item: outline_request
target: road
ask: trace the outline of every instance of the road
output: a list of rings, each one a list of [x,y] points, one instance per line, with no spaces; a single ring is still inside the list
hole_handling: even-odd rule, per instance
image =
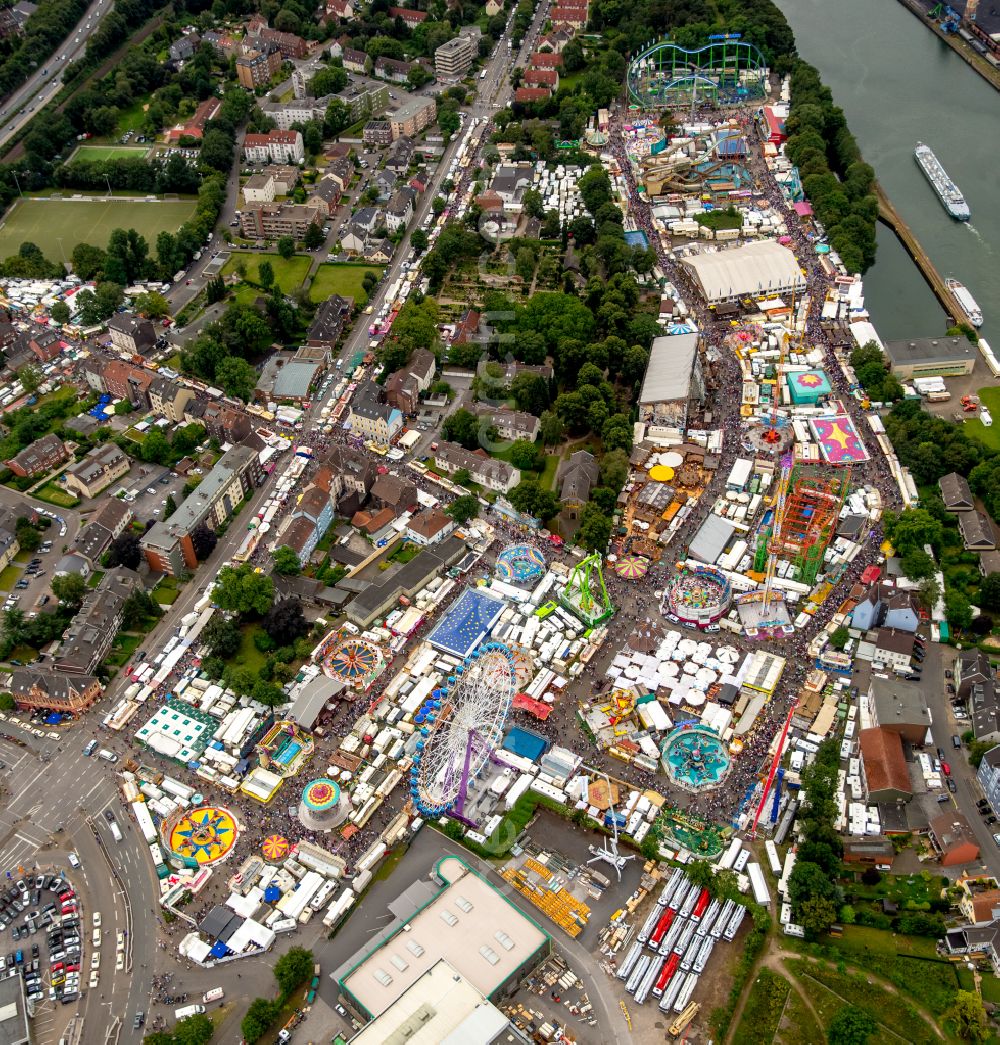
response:
[[[0,111],[0,145],[5,144],[37,111],[54,97],[62,87],[63,71],[68,64],[83,56],[89,36],[96,30],[100,18],[112,9],[112,0],[94,0],[73,30],[68,33],[64,41],[28,80],[3,101]]]

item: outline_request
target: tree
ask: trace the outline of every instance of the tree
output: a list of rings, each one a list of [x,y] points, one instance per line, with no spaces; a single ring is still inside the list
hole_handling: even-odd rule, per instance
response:
[[[162,614],[162,609],[146,590],[134,590],[129,595],[122,607],[123,619],[123,628],[132,629],[139,627],[148,618],[159,618]]]
[[[988,575],[982,582],[980,586],[980,601],[982,608],[995,612],[1000,610],[1000,574],[994,573]]]
[[[196,526],[190,535],[195,556],[199,562],[204,562],[214,550],[218,541],[218,535],[203,523]]]
[[[91,280],[103,275],[104,265],[106,261],[106,255],[103,250],[87,243],[79,243],[73,248],[71,259],[73,271],[83,280]]]
[[[714,876],[711,865],[708,861],[702,860],[694,860],[685,867],[685,872],[688,879],[696,886],[700,889],[711,888]]]
[[[916,550],[922,550],[925,543],[937,548],[940,544],[943,530],[942,523],[925,508],[905,509],[896,517],[888,516],[886,520],[886,532],[897,553],[904,556]]]
[[[990,1037],[990,1030],[982,1000],[975,991],[959,990],[956,994],[954,1003],[945,1016],[955,1023],[958,1035],[964,1040],[981,1043]]]
[[[213,600],[220,608],[243,615],[251,615],[262,616],[268,612],[273,604],[274,592],[273,582],[266,575],[256,573],[253,567],[245,563],[237,567],[224,567],[220,570],[212,594]]]
[[[432,198],[432,209],[435,216],[439,216],[445,210],[447,205],[445,199],[439,195]]]
[[[301,564],[297,554],[289,546],[280,546],[272,555],[274,571],[280,575],[293,576],[301,573]]]
[[[180,1020],[174,1027],[173,1036],[173,1045],[207,1045],[214,1033],[214,1024],[207,1014],[199,1013]],[[148,1035],[145,1041],[149,1041]]]
[[[246,1014],[241,1021],[241,1028],[242,1034],[248,1045],[254,1045],[268,1030],[271,1025],[277,1018],[281,1010],[281,1006],[278,1002],[263,998],[257,998],[250,1005]]]
[[[274,284],[275,279],[273,267],[270,261],[266,260],[262,260],[258,267],[258,282],[265,290],[269,290]]]
[[[541,455],[538,447],[533,441],[526,439],[518,439],[510,446],[509,457],[511,463],[520,470],[535,470],[539,468]]]
[[[307,979],[312,975],[314,966],[314,956],[312,951],[301,947],[292,947],[275,963],[274,974],[283,996],[288,996]]]
[[[287,600],[272,606],[264,620],[264,630],[278,646],[289,646],[309,632],[309,625],[304,616],[301,602],[297,600]]]
[[[17,377],[21,384],[26,394],[31,395],[36,393],[42,380],[42,375],[38,368],[32,365],[26,365],[17,370]]]
[[[954,628],[965,629],[972,624],[972,608],[968,599],[962,591],[954,588],[946,589],[944,600],[946,617],[948,621]]]
[[[825,935],[836,921],[838,910],[836,901],[825,896],[814,896],[803,901],[798,908],[797,921],[811,935],[816,936]]]
[[[410,239],[410,245],[418,255],[423,253],[426,249],[429,241],[427,233],[422,228],[415,228],[411,234]]]
[[[605,551],[611,536],[612,521],[595,503],[589,503],[584,507],[580,517],[580,524],[576,536],[576,542],[586,549],[592,551]]]
[[[157,292],[143,292],[136,296],[134,306],[137,313],[151,319],[162,318],[169,315],[170,311],[169,303],[164,295]]]
[[[540,434],[544,445],[555,445],[561,442],[565,434],[565,427],[562,420],[555,412],[545,411],[540,415]]]
[[[211,656],[225,660],[235,655],[241,647],[242,641],[242,633],[234,621],[225,617],[221,614],[214,614],[209,621],[202,634],[203,640],[208,648]]]
[[[444,511],[460,525],[464,524],[470,519],[478,516],[480,507],[478,498],[470,493],[457,497]]]
[[[937,569],[936,564],[932,556],[922,549],[914,549],[901,558],[902,571],[907,578],[913,581],[920,581],[933,576]]]
[[[830,644],[835,650],[842,651],[850,638],[848,629],[844,626],[840,626],[830,635]]]
[[[177,511],[177,505],[172,494],[169,493],[163,508],[163,519],[165,520],[170,518]]]
[[[472,450],[477,449],[480,445],[480,418],[465,408],[460,408],[446,418],[442,426],[442,433],[445,439],[458,443],[467,449]]]
[[[109,568],[120,566],[133,570],[137,569],[141,561],[140,538],[134,531],[127,529],[112,541],[109,550],[107,564]]]
[[[60,601],[75,609],[81,605],[87,589],[86,581],[80,574],[63,574],[53,577],[51,584],[52,591]]]
[[[295,254],[295,242],[293,238],[289,236],[283,236],[278,239],[276,244],[278,253],[283,259],[288,260]]]
[[[853,1005],[846,1005],[838,1010],[830,1021],[827,1030],[827,1045],[867,1045],[871,1038],[878,1030],[877,1021],[869,1012]]]
[[[222,387],[226,394],[240,399],[245,402],[249,402],[253,397],[258,379],[258,375],[255,369],[245,360],[237,356],[229,356],[221,361],[215,370],[215,382]]]
[[[56,301],[50,309],[50,315],[53,321],[61,325],[65,324],[69,321],[71,314],[69,307],[64,301]]]
[[[312,222],[307,228],[304,238],[304,245],[309,250],[314,250],[321,246],[325,241],[325,237],[321,225],[317,222]]]

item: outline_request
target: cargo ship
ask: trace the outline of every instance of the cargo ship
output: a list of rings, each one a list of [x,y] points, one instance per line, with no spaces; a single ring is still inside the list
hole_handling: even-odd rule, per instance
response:
[[[921,142],[917,142],[914,155],[919,166],[934,189],[946,211],[955,219],[964,221],[969,220],[971,213],[962,193],[948,175],[931,149]]]
[[[948,278],[945,282],[947,288],[950,292],[963,316],[972,326],[977,328],[981,326],[983,321],[982,311],[969,291],[962,283],[952,278]]]

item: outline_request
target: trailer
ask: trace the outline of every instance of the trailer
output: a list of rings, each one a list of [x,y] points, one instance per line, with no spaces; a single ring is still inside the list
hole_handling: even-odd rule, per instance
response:
[[[676,1013],[681,1013],[687,1007],[699,978],[698,974],[694,973],[688,973],[687,979],[674,1004],[673,1008]]]
[[[777,852],[777,848],[773,840],[769,839],[765,841],[765,849],[772,873],[777,877],[780,877],[782,867],[780,859]]]
[[[640,944],[644,944],[649,940],[659,921],[663,912],[658,906],[651,911],[639,932],[637,938]]]
[[[707,888],[703,888],[697,900],[691,913],[691,918],[693,922],[697,924],[701,919],[708,907],[710,902],[710,894]]]
[[[649,937],[649,945],[651,949],[656,950],[660,945],[664,936],[670,928],[676,916],[676,912],[668,908],[660,917],[653,932]]]
[[[711,936],[716,939],[721,938],[725,933],[729,923],[732,918],[737,905],[734,900],[730,899],[725,902],[721,912],[711,930]]]
[[[747,910],[743,905],[738,905],[725,930],[724,937],[729,942],[733,941],[744,919]]]
[[[750,882],[755,901],[763,906],[769,906],[771,901],[770,895],[763,872],[759,864],[755,862],[747,865],[746,869]]]
[[[653,958],[646,972],[634,994],[634,997],[637,1004],[644,1004],[648,997],[664,963],[664,959],[660,958]]]
[[[669,958],[665,961],[662,967],[653,989],[654,997],[661,998],[665,990],[677,971],[680,959],[680,955],[671,954]]]
[[[629,950],[621,963],[618,967],[617,978],[621,980],[627,980],[642,954],[642,942],[635,942]]]
[[[706,912],[700,921],[695,934],[703,938],[708,935],[712,927],[722,908],[721,902],[716,899],[711,902]]]
[[[626,982],[626,991],[633,996],[642,979],[645,975],[653,959],[649,956],[644,955],[640,958],[628,979]]]

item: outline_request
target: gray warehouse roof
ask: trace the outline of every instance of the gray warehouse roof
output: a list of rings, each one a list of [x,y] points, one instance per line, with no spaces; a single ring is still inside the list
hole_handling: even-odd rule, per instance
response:
[[[699,338],[698,333],[656,337],[652,342],[649,359],[639,398],[639,403],[659,403],[688,398]]]
[[[706,518],[691,542],[689,549],[689,556],[697,560],[710,564],[715,564],[735,530],[734,524],[714,513],[710,513]]]

